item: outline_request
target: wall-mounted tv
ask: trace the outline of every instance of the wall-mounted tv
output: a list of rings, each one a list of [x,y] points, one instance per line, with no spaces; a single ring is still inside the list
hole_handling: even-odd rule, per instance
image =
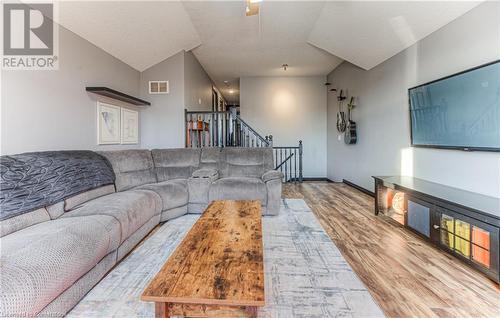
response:
[[[412,146],[452,149],[492,151],[500,151],[500,60],[408,89],[410,109],[411,139]]]

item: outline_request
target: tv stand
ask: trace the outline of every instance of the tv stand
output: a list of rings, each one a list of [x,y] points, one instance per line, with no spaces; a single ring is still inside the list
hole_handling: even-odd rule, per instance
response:
[[[417,233],[422,237],[482,272],[500,285],[500,199],[475,193],[412,177],[396,176],[375,176],[375,214],[383,213],[402,225]]]

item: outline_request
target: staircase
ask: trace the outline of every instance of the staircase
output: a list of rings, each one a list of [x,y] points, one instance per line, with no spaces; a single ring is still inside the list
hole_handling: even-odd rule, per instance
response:
[[[303,152],[302,141],[299,141],[298,146],[274,146],[272,135],[263,136],[260,134],[248,124],[234,111],[223,111],[219,112],[203,111],[185,111],[186,148],[191,148],[214,147],[272,147],[274,160],[275,170],[280,170],[283,174],[283,182],[303,182],[302,165],[302,156]]]

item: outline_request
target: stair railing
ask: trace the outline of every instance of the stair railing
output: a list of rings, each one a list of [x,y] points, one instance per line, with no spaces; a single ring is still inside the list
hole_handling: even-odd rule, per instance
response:
[[[186,147],[190,148],[209,147],[229,147],[233,146],[248,147],[272,147],[272,135],[263,137],[259,133],[232,111],[223,111],[219,112],[205,111],[189,111],[185,110],[185,117]]]
[[[189,111],[185,110],[185,117],[186,147],[192,148],[209,147],[220,147],[227,146],[232,137],[230,136],[235,132],[232,126],[228,124],[231,120],[231,113],[227,111],[216,112],[208,111]]]
[[[207,111],[189,111],[185,110],[185,119],[186,147],[191,148],[214,147],[272,147],[275,166],[275,170],[280,170],[283,174],[283,182],[303,182],[302,160],[303,150],[302,141],[299,141],[299,146],[273,146],[273,135],[263,136],[261,135],[233,111],[225,111],[217,112]]]
[[[303,156],[303,146],[302,141],[299,141],[299,146],[285,146],[273,147],[273,153],[275,165],[275,170],[281,171],[283,175],[283,182],[303,182],[303,164],[302,160]]]
[[[263,137],[244,121],[240,116],[236,116],[236,121],[235,125],[237,129],[239,140],[238,146],[247,147],[268,147],[272,146],[272,135]]]

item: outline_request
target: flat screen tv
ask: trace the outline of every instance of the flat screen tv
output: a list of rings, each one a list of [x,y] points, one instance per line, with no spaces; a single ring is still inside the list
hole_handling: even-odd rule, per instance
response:
[[[467,150],[500,151],[500,60],[408,89],[410,109],[411,141],[412,146]]]

